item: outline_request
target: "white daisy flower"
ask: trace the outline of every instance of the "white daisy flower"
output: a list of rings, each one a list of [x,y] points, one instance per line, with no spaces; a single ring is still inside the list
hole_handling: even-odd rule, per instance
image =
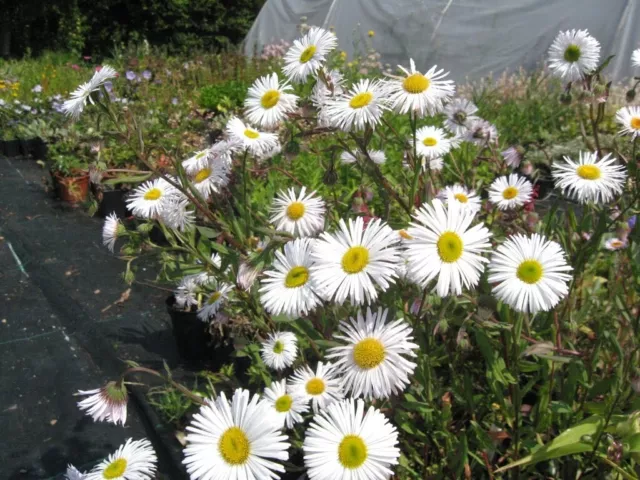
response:
[[[269,388],[264,388],[263,397],[272,407],[272,413],[275,409],[276,415],[287,429],[291,429],[295,424],[303,421],[302,413],[308,412],[309,408],[308,403],[303,395],[297,394],[293,394],[287,390],[286,381],[282,380],[276,382],[272,382]]]
[[[552,44],[549,50],[549,67],[552,73],[564,81],[569,82],[578,81],[584,78],[584,75],[591,73],[598,65],[600,54],[600,43],[588,33],[588,30],[577,30],[573,29],[559,33]]]
[[[85,480],[86,474],[77,470],[75,466],[69,464],[66,471],[65,476],[65,480]]]
[[[169,198],[177,194],[176,189],[163,178],[159,178],[145,182],[135,189],[127,201],[127,205],[134,215],[141,218],[155,218],[159,216]]]
[[[494,180],[489,189],[489,200],[501,210],[515,209],[527,203],[531,200],[533,193],[533,185],[527,179],[516,174],[500,177]]]
[[[201,169],[206,167],[209,161],[209,149],[205,149],[196,152],[190,157],[182,162],[182,165],[185,171],[198,171]]]
[[[469,189],[459,184],[455,184],[451,186],[447,186],[439,192],[437,197],[445,203],[452,201],[458,202],[463,209],[467,209],[471,211],[475,214],[481,209],[481,199],[473,189]]]
[[[437,277],[437,293],[441,298],[451,294],[458,295],[462,293],[462,287],[471,288],[476,287],[487,260],[480,255],[490,248],[489,239],[491,235],[487,228],[481,223],[470,227],[475,215],[472,211],[462,208],[458,202],[449,201],[447,207],[438,199],[434,199],[432,204],[424,203],[414,216],[415,220],[407,231],[411,238],[404,241],[408,263],[408,276],[424,288]]]
[[[307,33],[300,39],[294,40],[293,44],[284,56],[284,63],[283,72],[292,81],[298,83],[305,82],[310,75],[315,75],[325,62],[327,54],[334,50],[338,44],[336,36],[334,33],[318,27],[311,27]]]
[[[442,111],[444,105],[455,93],[454,81],[444,79],[448,74],[442,69],[438,70],[436,65],[423,74],[416,70],[414,61],[410,58],[410,65],[409,69],[399,66],[406,76],[396,80],[387,81],[388,102],[393,110],[401,114],[412,112],[419,118],[429,115],[434,115]]]
[[[310,480],[334,480],[339,479],[362,480],[386,480],[393,476],[392,466],[397,465],[400,454],[397,430],[380,411],[372,406],[365,410],[365,403],[361,400],[348,399],[332,405],[315,417],[306,432],[303,446],[305,465]]]
[[[338,70],[330,70],[324,73],[324,79],[319,77],[313,88],[310,98],[312,103],[316,108],[320,108],[325,105],[328,101],[336,98],[344,93],[344,77]]]
[[[560,245],[556,242],[547,240],[544,236],[536,234],[529,237],[520,234],[516,234],[505,241],[493,254],[488,268],[489,272],[488,281],[496,284],[493,288],[494,295],[501,301],[507,304],[517,311],[535,313],[539,311],[549,311],[564,297],[568,294],[567,284],[571,279],[569,273],[572,269],[566,262],[565,255]]]
[[[604,246],[607,250],[614,251],[622,249],[627,247],[627,242],[623,240],[616,238],[611,238],[606,241]]]
[[[220,283],[214,288],[216,288],[214,292],[210,294],[204,305],[202,307],[198,312],[198,318],[205,322],[208,321],[217,314],[219,310],[228,298],[229,294],[232,290],[233,286],[227,283]]]
[[[565,155],[563,163],[554,163],[552,167],[552,174],[557,188],[570,195],[577,198],[580,203],[584,203],[592,201],[596,203],[605,203],[613,200],[615,196],[622,192],[626,178],[626,171],[624,166],[616,165],[615,160],[609,153],[599,161],[595,153],[581,151],[577,163]]]
[[[636,49],[632,52],[632,54],[631,59],[632,67],[636,68],[640,68],[640,48]]]
[[[146,439],[137,440],[135,441],[130,438],[106,459],[92,469],[86,476],[86,480],[102,480],[106,479],[125,480],[133,479],[140,480],[151,480],[155,478],[157,457],[150,442]]]
[[[282,153],[282,147],[280,143],[278,143],[275,147],[255,157],[258,162],[265,162],[265,161],[270,159],[281,153]]]
[[[216,193],[229,183],[230,164],[226,159],[222,158],[217,159],[207,155],[204,161],[199,159],[191,165],[185,166],[185,171],[196,190],[206,199],[209,199],[213,193]]]
[[[337,98],[326,102],[322,109],[321,113],[330,123],[334,127],[346,131],[363,130],[367,125],[374,129],[379,122],[386,107],[383,102],[384,91],[378,80],[362,79],[345,93]]]
[[[174,306],[179,309],[187,310],[194,306],[197,306],[199,302],[197,296],[199,292],[200,283],[198,282],[196,277],[192,276],[188,276],[181,279],[179,284],[174,291]]]
[[[446,154],[451,150],[451,142],[446,136],[444,130],[431,126],[420,127],[416,132],[416,148],[417,154],[429,160],[444,156]],[[409,140],[411,147],[413,146],[413,140],[412,138]]]
[[[104,421],[124,425],[127,417],[127,409],[128,395],[126,387],[123,382],[110,381],[104,387],[87,391],[80,390],[75,394],[87,396],[88,397],[77,403],[78,407],[92,417],[94,421]]]
[[[106,218],[103,226],[102,235],[103,243],[113,254],[116,241],[118,237],[126,232],[126,230],[115,213],[110,213]]]
[[[282,424],[276,416],[272,414],[272,408],[267,400],[260,400],[258,394],[251,397],[247,390],[237,389],[229,403],[223,391],[217,399],[201,407],[200,411],[194,415],[192,422],[187,427],[187,446],[184,450],[185,456],[183,462],[191,479],[196,480],[258,479],[263,480],[277,480],[286,469],[277,461],[288,461],[288,448],[287,437],[280,432]]]
[[[310,270],[315,279],[319,294],[326,300],[342,304],[348,298],[352,305],[368,304],[376,300],[378,296],[376,285],[383,291],[387,290],[391,284],[395,282],[397,264],[400,260],[399,239],[393,230],[379,219],[371,220],[365,229],[363,218],[359,217],[354,221],[349,219],[348,224],[341,218],[338,231],[332,234],[324,232],[312,247],[312,257],[316,263]]]
[[[117,76],[116,70],[107,65],[103,65],[100,71],[96,71],[90,81],[79,86],[75,91],[71,93],[71,98],[62,104],[62,110],[66,115],[71,117],[73,120],[77,120],[85,107],[88,99],[92,104],[91,93],[98,91],[103,84],[108,80]]]
[[[276,72],[272,74],[258,78],[249,89],[244,104],[246,117],[252,123],[268,129],[275,127],[288,116],[286,115],[296,110],[298,97],[292,93],[292,87],[286,82],[280,83]]]
[[[341,162],[344,164],[351,164],[356,162],[359,160],[366,160],[366,155],[360,150],[358,148],[355,152],[355,156],[348,151],[343,151],[340,156]],[[369,157],[375,164],[380,165],[385,163],[386,159],[386,155],[384,151],[378,150],[369,150],[368,153]]]
[[[190,207],[191,205],[188,199],[180,194],[168,196],[159,213],[159,220],[167,227],[174,230],[186,231],[192,229],[195,225],[195,212]]]
[[[522,160],[522,156],[519,151],[517,147],[512,146],[501,152],[501,156],[502,156],[507,166],[514,168],[518,168]]]
[[[314,413],[317,413],[319,409],[323,409],[334,402],[342,400],[344,397],[341,380],[336,373],[332,364],[319,362],[315,373],[306,365],[297,369],[292,377],[290,377],[288,384],[288,391],[293,394],[303,396],[306,402],[311,401]]]
[[[484,147],[490,143],[494,144],[497,143],[498,137],[498,132],[496,127],[488,121],[479,118],[468,121],[467,130],[462,139],[479,146]]]
[[[412,327],[402,319],[386,322],[388,310],[379,308],[376,313],[367,308],[366,319],[359,310],[357,319],[351,318],[349,322],[341,320],[339,328],[342,334],[334,334],[335,339],[346,343],[346,345],[329,349],[326,357],[335,361],[335,369],[342,372],[345,391],[355,397],[363,397],[368,400],[375,399],[386,399],[403,391],[409,383],[409,376],[413,374],[416,364],[405,357],[416,357],[417,345],[412,342]]]
[[[437,158],[430,159],[428,164],[428,168],[432,171],[433,171],[437,172],[442,170],[444,165],[444,162],[442,157],[435,157]],[[426,169],[427,164],[426,159],[422,159],[422,162],[423,170],[427,170]]]
[[[236,282],[239,287],[246,291],[249,291],[253,285],[257,277],[260,272],[259,269],[247,262],[242,262],[239,267]]]
[[[261,296],[260,300],[266,311],[273,315],[284,314],[293,318],[297,318],[314,310],[321,302],[316,292],[316,286],[311,269],[314,263],[311,257],[312,240],[308,238],[303,238],[285,243],[283,250],[275,252],[275,258],[271,269],[264,272],[265,277],[262,281],[260,291]]]
[[[466,99],[460,98],[455,98],[445,106],[444,113],[446,117],[444,121],[444,127],[455,136],[462,136],[467,132],[469,123],[479,119],[475,114],[478,110],[477,106],[472,102]]]
[[[265,364],[270,368],[277,370],[282,370],[292,365],[297,355],[297,337],[292,332],[278,332],[270,334],[267,340],[261,345],[261,356]]]
[[[618,110],[616,114],[616,120],[621,126],[620,135],[631,135],[633,139],[640,135],[640,107],[636,106],[631,106],[627,107],[624,107]]]
[[[323,200],[315,196],[315,191],[306,195],[306,187],[302,187],[297,195],[294,188],[291,188],[286,192],[282,190],[277,194],[271,209],[271,215],[270,222],[275,224],[276,230],[285,231],[291,234],[304,237],[314,235],[324,228],[324,217],[325,209]]]
[[[232,117],[227,124],[226,129],[232,141],[237,142],[242,150],[247,150],[252,154],[256,156],[261,156],[277,147],[279,143],[277,135],[273,133],[263,132],[258,131],[249,126],[244,123],[238,117]]]

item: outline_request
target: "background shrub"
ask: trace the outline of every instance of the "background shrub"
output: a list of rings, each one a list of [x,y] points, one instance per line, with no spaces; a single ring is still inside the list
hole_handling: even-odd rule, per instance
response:
[[[27,54],[38,54],[44,50],[59,49],[69,50],[75,53],[97,57],[110,55],[113,49],[146,40],[151,45],[166,45],[171,53],[183,53],[195,50],[222,50],[242,41],[265,0],[140,0],[135,2],[124,0],[106,0],[99,2],[88,0],[55,0],[51,2],[1,0],[0,9],[3,13],[1,45],[0,51],[4,57],[21,57]]]

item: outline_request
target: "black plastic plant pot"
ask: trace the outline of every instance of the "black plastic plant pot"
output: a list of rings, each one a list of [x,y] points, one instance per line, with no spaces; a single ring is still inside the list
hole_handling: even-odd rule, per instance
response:
[[[7,140],[9,141],[5,141],[5,152],[6,156],[10,158],[12,157],[16,157],[20,155],[20,141],[18,140]]]
[[[20,155],[26,158],[27,157],[31,154],[31,150],[32,140],[30,139],[19,139],[20,151]]]
[[[118,218],[123,219],[129,217],[131,214],[127,207],[125,199],[126,191],[118,189],[116,190],[102,192],[97,215],[104,218],[114,212]]]
[[[211,356],[211,350],[210,346],[211,338],[209,333],[207,324],[198,319],[197,312],[185,312],[174,308],[175,298],[171,296],[166,299],[167,309],[172,321],[172,328],[178,351],[181,358],[189,362],[206,362]]]
[[[48,156],[48,147],[46,141],[38,137],[31,140],[31,153],[32,157],[36,160],[46,160]]]

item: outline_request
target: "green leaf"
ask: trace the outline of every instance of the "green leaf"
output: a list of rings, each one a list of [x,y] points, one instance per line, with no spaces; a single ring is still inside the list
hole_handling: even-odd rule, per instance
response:
[[[628,452],[631,453],[640,452],[640,433],[637,433],[627,438],[628,448]]]
[[[105,180],[100,183],[108,185],[114,185],[124,183],[140,183],[148,179],[152,176],[152,173],[142,175],[134,176],[129,176],[117,177]]]
[[[536,450],[533,454],[527,456],[517,461],[496,470],[495,473],[499,473],[518,466],[533,465],[539,462],[546,461],[565,456],[588,452],[593,449],[593,444],[582,441],[585,436],[589,436],[594,437],[603,426],[604,420],[602,416],[592,416],[572,427],[566,430],[550,442]]]

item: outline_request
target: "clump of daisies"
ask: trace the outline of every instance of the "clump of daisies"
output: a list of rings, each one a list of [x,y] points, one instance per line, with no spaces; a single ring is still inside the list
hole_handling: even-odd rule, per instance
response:
[[[548,339],[549,325],[573,324],[576,287],[599,288],[584,279],[594,254],[623,268],[638,243],[623,220],[637,210],[626,194],[637,188],[636,143],[640,133],[640,107],[621,107],[614,117],[620,128],[615,149],[599,144],[595,135],[588,151],[548,156],[555,191],[538,198],[540,172],[534,172],[527,139],[509,145],[481,108],[459,93],[445,68],[408,61],[394,73],[390,65],[383,78],[355,76],[343,68],[345,56],[333,31],[304,25],[302,37],[293,42],[282,59],[283,67],[257,78],[248,91],[243,109],[224,119],[222,138],[212,145],[203,144],[161,169],[149,164],[152,174],[129,194],[127,203],[135,219],[106,218],[102,242],[112,253],[119,245],[129,274],[136,256],[161,250],[162,278],[175,281],[170,305],[208,333],[218,330],[237,349],[236,355],[251,361],[247,370],[231,379],[234,391],[221,384],[211,399],[177,388],[200,406],[187,425],[184,467],[192,479],[237,478],[277,479],[289,468],[290,455],[297,461],[295,472],[312,480],[403,478],[405,468],[422,477],[434,476],[442,445],[421,434],[430,462],[412,459],[410,447],[424,424],[420,411],[451,412],[451,402],[461,402],[459,384],[438,378],[449,359],[466,363],[466,354],[446,356],[452,346],[463,352],[479,347],[469,358],[492,357],[511,383],[533,372],[520,370],[523,356],[548,348],[562,353],[560,334]],[[600,82],[600,45],[585,29],[561,32],[549,49],[549,70],[565,84],[565,96],[578,85],[587,90]],[[79,392],[78,407],[95,421],[126,424],[128,395],[124,379]],[[83,478],[143,478],[154,473],[153,455],[144,443],[129,442]],[[90,102],[101,102],[97,92],[112,73],[108,69],[75,92],[66,110],[76,118]],[[474,379],[478,365],[466,372],[464,392],[474,404],[487,378]],[[509,430],[521,427],[493,411],[490,420]],[[518,394],[509,396],[509,410],[522,411]],[[481,478],[486,472],[475,471],[465,476]],[[305,165],[295,156],[305,151]],[[85,475],[70,467],[68,475]],[[524,454],[522,443],[513,451]]]

